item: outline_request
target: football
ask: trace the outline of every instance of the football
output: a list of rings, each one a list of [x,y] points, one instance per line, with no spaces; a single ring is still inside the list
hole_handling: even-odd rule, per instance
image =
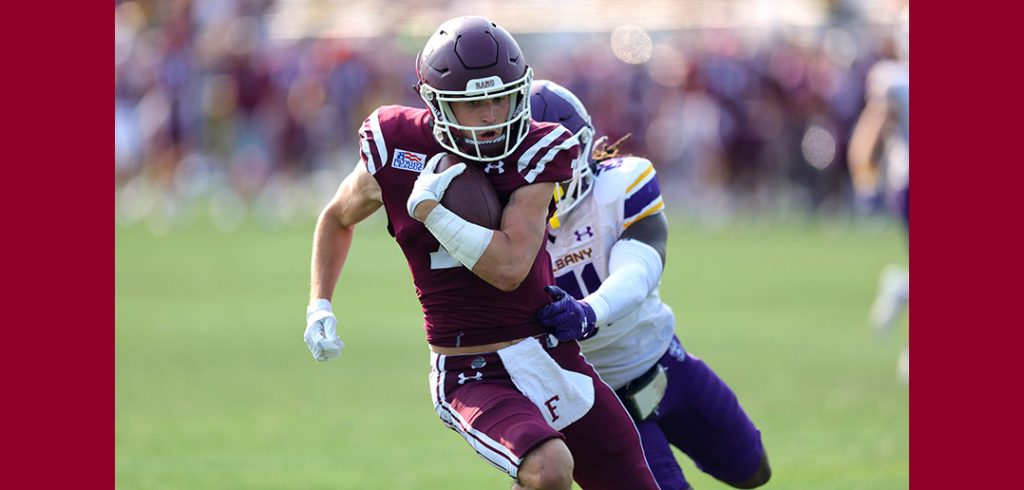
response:
[[[499,229],[501,221],[502,208],[495,190],[487,178],[481,170],[467,163],[467,168],[458,176],[453,179],[444,193],[440,202],[447,209],[466,220],[489,229]],[[460,163],[459,159],[452,155],[446,155],[438,164],[435,172],[439,173],[450,167]]]

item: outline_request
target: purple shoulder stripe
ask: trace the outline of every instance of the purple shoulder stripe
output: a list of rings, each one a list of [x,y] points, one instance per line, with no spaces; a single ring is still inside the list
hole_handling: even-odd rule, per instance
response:
[[[647,207],[658,199],[661,195],[657,177],[653,177],[649,181],[627,198],[624,204],[624,217],[626,221],[642,212]]]

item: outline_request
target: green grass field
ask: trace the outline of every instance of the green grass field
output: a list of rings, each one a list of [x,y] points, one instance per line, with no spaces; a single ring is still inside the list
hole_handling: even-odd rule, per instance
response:
[[[302,342],[312,224],[269,230],[252,226],[227,235],[201,223],[159,237],[138,226],[116,230],[116,483],[120,489],[200,488],[343,489],[505,489],[512,481],[476,456],[464,441],[435,418],[427,388],[428,361],[419,308],[403,257],[377,215],[361,227],[334,300],[340,335],[348,346],[339,360],[317,365]],[[796,224],[736,225],[713,233],[677,220],[673,224],[662,296],[677,311],[677,331],[686,349],[704,358],[732,387],[761,431],[775,473],[768,489],[884,490],[909,487],[908,390],[895,381],[895,363],[905,337],[905,328],[889,339],[876,339],[866,326],[866,313],[874,294],[878,272],[887,262],[906,262],[899,229]],[[687,477],[697,489],[729,488],[698,471],[680,454]]]

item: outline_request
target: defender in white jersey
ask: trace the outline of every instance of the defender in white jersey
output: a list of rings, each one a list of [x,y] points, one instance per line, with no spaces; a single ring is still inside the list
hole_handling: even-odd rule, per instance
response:
[[[589,298],[589,304],[599,312],[598,328],[615,323],[616,328],[607,328],[581,344],[588,361],[602,369],[598,370],[605,382],[617,389],[644,374],[666,351],[674,335],[674,316],[671,308],[660,300],[655,279],[641,288],[629,288],[618,292],[619,298],[636,307],[627,310],[602,304],[607,294],[592,297],[608,276],[614,250],[624,232],[643,219],[661,212],[664,203],[657,186],[657,181],[652,163],[646,159],[630,156],[610,159],[598,163],[592,191],[569,213],[558,213],[559,227],[551,229],[548,246],[557,285],[575,298]]]
[[[533,120],[560,123],[576,135],[584,149],[573,165],[573,179],[556,187],[556,213],[550,222],[548,247],[557,286],[547,288],[554,301],[538,312],[539,319],[561,340],[579,339],[584,355],[616,393],[636,421],[648,463],[662,489],[690,489],[671,450],[670,443],[688,455],[699,468],[735,488],[755,488],[769,481],[771,473],[759,432],[740,406],[732,390],[700,359],[686,352],[676,337],[673,310],[659,298],[658,287],[664,264],[668,230],[655,169],[650,160],[632,156],[616,157],[621,141],[606,146],[603,139],[595,142],[593,127],[585,107],[570,91],[550,81],[535,81],[531,91]]]
[[[848,160],[854,189],[859,200],[874,200],[875,196],[883,195],[889,208],[897,214],[906,228],[908,247],[909,238],[909,7],[902,11],[893,36],[897,45],[897,59],[880,60],[869,71],[866,81],[866,104],[853,130],[849,149]],[[909,272],[901,266],[892,264],[885,267],[880,275],[878,291],[870,312],[870,321],[876,332],[890,333],[909,303]],[[901,382],[909,384],[909,346],[906,346],[898,362],[897,373]]]

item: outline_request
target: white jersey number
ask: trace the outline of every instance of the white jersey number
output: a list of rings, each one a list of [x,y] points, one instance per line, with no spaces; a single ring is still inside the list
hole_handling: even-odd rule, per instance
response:
[[[558,287],[564,290],[575,298],[581,299],[597,290],[600,286],[602,282],[599,277],[593,263],[587,263],[580,271],[570,271],[556,277],[556,283]]]
[[[440,244],[438,250],[430,253],[430,259],[431,269],[434,270],[460,267],[463,265],[453,258]]]

